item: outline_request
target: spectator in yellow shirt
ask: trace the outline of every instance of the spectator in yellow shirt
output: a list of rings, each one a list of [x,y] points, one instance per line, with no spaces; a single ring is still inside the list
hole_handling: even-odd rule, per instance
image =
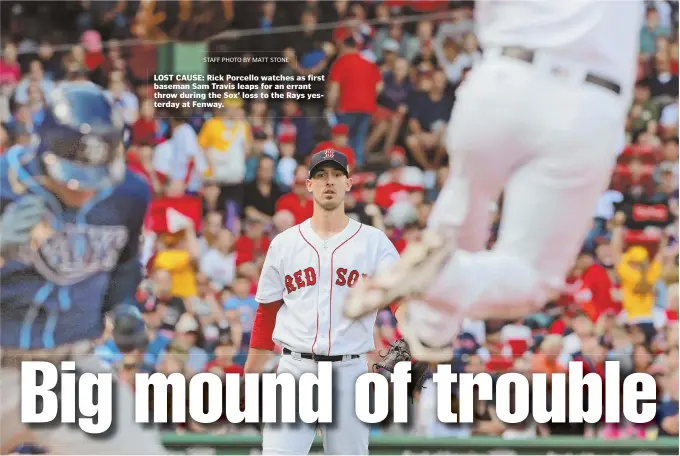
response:
[[[650,341],[655,332],[653,321],[653,308],[655,301],[654,285],[661,275],[662,268],[659,256],[665,247],[663,240],[659,246],[657,256],[651,260],[646,248],[639,246],[632,246],[622,255],[616,269],[620,279],[623,296],[623,308],[626,313],[629,324],[637,324],[643,331],[648,342]]]
[[[205,175],[220,186],[220,195],[218,199],[218,210],[224,210],[226,202],[230,200],[235,202],[240,212],[243,201],[243,186],[246,170],[246,158],[253,144],[251,127],[246,120],[243,108],[244,104],[240,98],[223,98],[224,107],[217,110],[215,117],[207,120],[200,130],[198,137],[198,143],[203,149],[209,168]]]
[[[198,294],[196,277],[197,263],[200,251],[194,227],[189,227],[177,233],[161,235],[161,243],[160,250],[156,255],[153,265],[154,269],[166,270],[170,273],[172,282],[171,295],[183,298],[187,309],[191,312],[192,301]]]

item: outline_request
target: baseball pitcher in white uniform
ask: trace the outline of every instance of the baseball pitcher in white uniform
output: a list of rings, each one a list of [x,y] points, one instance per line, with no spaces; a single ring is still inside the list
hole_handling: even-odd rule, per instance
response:
[[[458,89],[447,135],[447,145],[452,165],[450,176],[435,205],[420,243],[412,243],[395,266],[352,289],[347,304],[346,315],[355,319],[400,299],[408,306],[399,326],[416,359],[434,361],[450,359],[450,345],[463,318],[484,319],[490,317],[516,319],[540,309],[563,284],[567,273],[581,247],[599,196],[607,188],[617,155],[617,145],[624,130],[636,74],[639,36],[643,12],[641,1],[629,0],[528,1],[486,0],[475,3],[476,29],[484,54]],[[501,227],[497,241],[490,251],[485,250],[491,220],[490,207],[504,193]]]
[[[352,184],[346,155],[329,148],[317,153],[311,159],[307,188],[313,194],[314,210],[310,219],[279,234],[272,241],[263,266],[256,296],[259,306],[252,333],[246,372],[261,372],[275,343],[283,348],[277,373],[291,373],[297,378],[305,372],[317,373],[318,361],[333,361],[333,424],[320,424],[326,454],[368,454],[369,426],[356,418],[354,389],[357,378],[369,370],[365,353],[374,350],[374,326],[377,312],[371,312],[358,319],[348,319],[343,313],[344,302],[349,291],[358,284],[362,277],[376,274],[399,259],[393,244],[382,231],[349,218],[344,211],[345,196]],[[263,454],[308,454],[317,432],[317,425],[301,423],[265,425],[263,429]]]

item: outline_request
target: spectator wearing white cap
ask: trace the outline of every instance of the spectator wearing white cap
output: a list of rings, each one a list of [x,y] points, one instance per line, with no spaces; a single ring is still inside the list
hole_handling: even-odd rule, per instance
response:
[[[292,212],[285,210],[278,210],[275,214],[273,218],[273,224],[275,233],[278,234],[294,226],[295,224],[295,218]]]
[[[401,146],[396,146],[390,152],[388,156],[390,162],[389,169],[378,177],[377,184],[375,202],[378,206],[384,209],[388,208],[396,201],[407,197],[410,191],[421,191],[424,187],[424,174],[422,170],[413,166],[407,166],[407,159],[405,150]]]
[[[398,42],[392,39],[386,39],[382,44],[382,59],[376,61],[379,65],[381,72],[390,71],[393,69],[395,61],[399,56],[400,46]]]
[[[187,349],[188,353],[185,366],[185,373],[190,376],[204,371],[204,369],[209,360],[209,356],[205,349],[201,348],[203,344],[203,335],[201,326],[197,320],[191,314],[185,313],[180,318],[175,328],[175,341]]]

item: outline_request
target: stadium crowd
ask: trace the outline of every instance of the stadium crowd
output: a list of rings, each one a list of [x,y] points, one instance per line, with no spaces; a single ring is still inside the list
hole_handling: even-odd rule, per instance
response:
[[[345,203],[349,215],[384,230],[400,252],[418,236],[449,170],[443,138],[458,86],[482,54],[475,37],[470,2],[390,0],[369,2],[328,1],[269,2],[123,2],[3,3],[3,47],[0,62],[0,150],[31,141],[33,131],[40,123],[46,96],[63,80],[90,80],[106,87],[111,98],[123,108],[127,125],[126,145],[129,168],[145,177],[154,196],[143,239],[146,276],[137,296],[151,342],[143,352],[122,353],[112,340],[110,326],[98,345],[101,358],[116,368],[122,381],[129,381],[138,371],[242,373],[257,304],[254,298],[260,268],[272,237],[311,216],[312,204],[305,187],[306,160],[313,152],[330,146],[348,155],[354,172],[354,186]],[[467,321],[452,349],[452,363],[458,372],[564,372],[569,361],[582,361],[586,371],[604,375],[604,360],[619,360],[625,374],[644,371],[658,378],[658,417],[648,425],[502,424],[495,415],[493,402],[477,400],[474,425],[447,426],[436,421],[434,388],[428,380],[416,405],[416,425],[407,429],[376,425],[375,432],[407,432],[430,436],[496,435],[512,438],[568,434],[605,438],[653,438],[678,431],[678,2],[647,1],[634,99],[609,190],[602,194],[581,254],[576,258],[564,292],[547,303],[543,312],[517,321]],[[121,39],[199,41],[226,29],[251,31],[240,42],[244,49],[276,50],[294,58],[280,73],[326,75],[328,93],[320,103],[227,99],[224,108],[211,112],[157,110],[143,64],[156,53],[154,45]],[[373,360],[400,336],[387,309],[377,316]],[[179,432],[248,432],[225,424],[208,427],[191,423],[173,428]],[[497,222],[502,212],[502,199],[491,210]],[[296,32],[278,33],[276,27],[298,25]],[[492,247],[498,222],[488,236]],[[278,358],[273,354],[269,368],[274,369]]]

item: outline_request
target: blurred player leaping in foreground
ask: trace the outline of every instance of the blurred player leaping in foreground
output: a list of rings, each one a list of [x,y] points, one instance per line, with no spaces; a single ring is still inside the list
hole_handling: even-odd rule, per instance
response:
[[[97,373],[106,371],[94,354],[92,341],[102,335],[105,312],[131,303],[141,278],[141,265],[138,259],[138,246],[143,220],[150,197],[147,184],[126,170],[122,141],[124,124],[121,117],[100,88],[89,82],[65,84],[53,92],[44,121],[33,144],[29,147],[15,146],[0,158],[0,255],[2,259],[0,297],[0,448],[5,455],[22,443],[34,444],[53,454],[165,454],[157,434],[134,423],[133,392],[117,385],[114,397],[114,422],[106,436],[92,436],[73,426],[58,424],[31,428],[20,423],[21,382],[20,369],[22,360],[48,361],[59,367],[62,361],[75,360],[76,371]]]
[[[400,328],[416,360],[445,362],[451,358],[451,343],[464,317],[515,319],[539,310],[560,287],[582,244],[600,194],[606,189],[617,157],[617,147],[624,130],[635,78],[643,6],[641,1],[521,1],[476,1],[475,10],[478,34],[484,55],[457,91],[446,142],[453,169],[435,204],[423,240],[408,247],[394,268],[353,287],[345,307],[346,316],[356,318],[396,301],[407,304]],[[499,238],[490,252],[485,250],[490,224],[489,205],[497,201],[502,190],[505,194]]]

